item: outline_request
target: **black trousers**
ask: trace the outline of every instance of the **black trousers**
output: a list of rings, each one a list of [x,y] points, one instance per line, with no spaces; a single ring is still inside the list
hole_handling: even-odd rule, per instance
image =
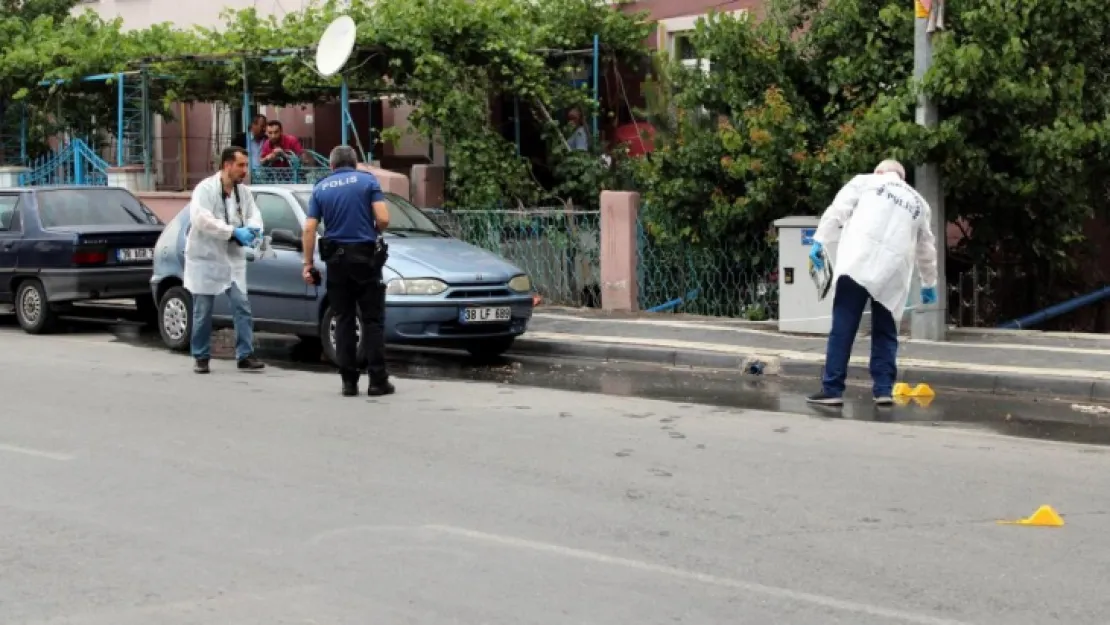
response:
[[[328,296],[336,318],[336,355],[343,380],[357,383],[362,367],[366,367],[371,384],[379,384],[388,381],[385,358],[384,332],[385,296],[381,267],[375,263],[371,254],[347,248],[342,250],[327,261],[327,284]],[[362,338],[360,342],[356,332],[356,314],[361,324]]]

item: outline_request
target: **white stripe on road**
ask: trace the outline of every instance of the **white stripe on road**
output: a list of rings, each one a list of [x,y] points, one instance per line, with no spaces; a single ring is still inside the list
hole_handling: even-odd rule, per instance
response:
[[[898,610],[842,599],[701,573],[578,549],[513,537],[486,533],[452,526],[426,525],[425,529],[450,535],[509,547],[627,568],[644,572],[660,574],[680,579],[757,594],[849,612],[890,619],[921,625],[971,625],[965,622]]]
[[[71,455],[34,449],[22,447],[0,443],[0,452],[6,452],[41,458],[49,459],[59,461],[69,461],[75,458]]]

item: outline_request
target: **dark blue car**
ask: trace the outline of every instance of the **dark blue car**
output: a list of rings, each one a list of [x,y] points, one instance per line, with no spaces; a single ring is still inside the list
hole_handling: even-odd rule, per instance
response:
[[[115,298],[135,298],[141,313],[153,317],[156,311],[149,289],[154,247],[165,226],[155,214],[126,189],[111,187],[26,187],[0,190],[0,304],[12,304],[20,326],[30,334],[46,333],[69,305],[81,301]]]

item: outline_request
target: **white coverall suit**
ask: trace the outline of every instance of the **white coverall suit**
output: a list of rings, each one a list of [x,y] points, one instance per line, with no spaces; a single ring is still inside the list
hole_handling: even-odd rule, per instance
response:
[[[261,215],[249,191],[240,185],[236,193],[225,196],[220,174],[218,173],[198,183],[193,192],[189,206],[190,220],[185,249],[184,286],[193,296],[192,356],[197,359],[209,359],[212,319],[212,308],[215,296],[226,292],[231,301],[236,337],[236,358],[241,361],[253,352],[253,319],[247,295],[247,262],[245,249],[230,239],[236,227],[263,228]]]
[[[925,199],[895,172],[858,175],[842,188],[822,217],[814,237],[823,246],[840,239],[834,264],[836,290],[822,386],[825,396],[839,397],[843,395],[852,346],[867,302],[872,301],[872,343],[870,367],[875,398],[890,397],[897,375],[896,359],[899,328],[909,293],[915,262],[924,288],[937,286],[937,253],[935,236],[931,229],[931,210]]]

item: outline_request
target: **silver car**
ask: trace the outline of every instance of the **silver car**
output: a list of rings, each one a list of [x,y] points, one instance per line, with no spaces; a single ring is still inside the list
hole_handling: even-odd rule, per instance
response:
[[[389,258],[383,274],[387,293],[385,326],[386,342],[397,344],[425,344],[463,347],[476,357],[487,358],[502,355],[527,328],[535,305],[530,277],[519,268],[492,253],[450,236],[419,209],[397,195],[385,194],[391,217],[388,233]],[[271,237],[272,254],[248,264],[248,287],[256,331],[299,335],[303,340],[321,344],[324,356],[335,363],[334,316],[327,297],[326,285],[310,286],[302,280],[302,231],[312,185],[255,185],[248,188],[262,214],[266,236]],[[164,343],[173,350],[188,350],[191,328],[191,297],[183,286],[185,235],[190,222],[188,206],[169,222],[156,245],[151,291],[158,306],[158,323]],[[227,298],[215,298],[214,326],[230,328],[232,320]],[[317,268],[326,275],[325,267],[316,255]]]

